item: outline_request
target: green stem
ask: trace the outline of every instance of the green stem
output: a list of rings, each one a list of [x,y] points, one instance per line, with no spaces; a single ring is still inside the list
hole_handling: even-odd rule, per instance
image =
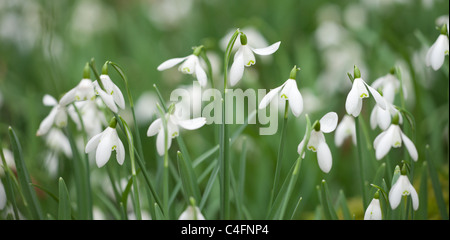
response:
[[[367,207],[366,190],[365,187],[365,177],[364,170],[362,149],[361,132],[359,124],[360,119],[359,115],[355,120],[355,124],[357,143],[358,158],[359,164],[359,171],[361,186],[363,206],[365,210]]]
[[[276,165],[275,175],[272,189],[270,201],[269,206],[271,206],[273,202],[273,200],[275,196],[275,192],[278,186],[282,163],[282,159],[284,150],[284,145],[286,132],[286,128],[288,117],[288,111],[289,103],[287,100],[285,103],[285,111],[283,120],[280,140]]]

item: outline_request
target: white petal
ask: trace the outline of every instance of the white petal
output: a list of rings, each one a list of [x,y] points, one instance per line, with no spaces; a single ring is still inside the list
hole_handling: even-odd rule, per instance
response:
[[[3,185],[1,181],[0,182],[0,210],[2,210],[6,205],[7,200],[6,197],[6,193]]]
[[[186,60],[186,61],[181,64],[178,69],[181,72],[185,74],[192,74],[195,72],[195,68],[198,63],[198,57],[194,55],[190,55]]]
[[[399,177],[399,178],[396,182],[392,187],[389,193],[389,201],[392,209],[396,209],[400,203],[402,198],[402,192],[403,194],[402,187],[402,181],[399,181],[400,179],[403,175]]]
[[[201,66],[199,62],[196,65],[195,70],[197,79],[200,85],[200,86],[205,87],[207,84],[207,76],[205,72]]]
[[[290,83],[291,83],[289,87],[287,83],[284,88],[288,88],[287,96],[289,102],[289,106],[293,114],[297,117],[302,113],[303,109],[303,99],[301,94],[297,87],[296,81],[291,79],[289,79]]]
[[[86,145],[85,149],[85,153],[88,153],[94,151],[97,147],[99,143],[103,133],[104,132],[97,134],[90,139]]]
[[[165,137],[164,130],[162,127],[159,133],[158,132],[156,143],[157,147],[157,151],[160,156],[163,156],[165,152],[164,139]],[[167,149],[169,149],[171,145],[171,141],[172,139],[169,134],[169,136],[167,140]]]
[[[269,46],[264,48],[252,49],[255,54],[262,55],[268,55],[272,54],[277,51],[281,43],[281,41],[279,41]]]
[[[409,153],[411,157],[414,161],[417,161],[418,159],[418,153],[416,148],[413,142],[403,133],[401,133],[401,136],[405,146]]]
[[[237,84],[241,79],[243,75],[245,66],[244,65],[244,58],[242,48],[239,48],[234,58],[234,61],[230,69],[230,73],[229,77],[230,81],[230,85],[233,86]]]
[[[300,143],[299,143],[297,151],[300,156],[302,150],[305,143],[304,144],[305,139],[304,137]],[[303,152],[302,159],[303,157],[303,156],[305,152]],[[305,150],[306,152],[306,149]]]
[[[285,83],[279,87],[276,88],[269,91],[268,94],[265,95],[261,101],[258,108],[261,109],[265,108],[272,100],[281,90]]]
[[[329,133],[335,130],[337,125],[338,119],[338,115],[334,112],[330,112],[325,115],[319,120],[320,124],[320,130],[325,133]]]
[[[357,88],[355,84],[353,84],[351,89],[348,94],[346,99],[345,106],[346,110],[348,114],[353,114],[356,108],[357,108],[358,102],[360,100],[358,95]]]
[[[187,59],[187,57],[184,57],[180,58],[175,58],[167,60],[159,65],[157,68],[158,71],[162,71],[171,68],[180,63],[186,59]]]
[[[43,98],[43,102],[44,106],[54,106],[58,104],[57,100],[53,97],[51,95],[45,94]]]
[[[351,114],[352,115],[355,117],[359,116],[361,112],[362,108],[362,104],[363,102],[362,98],[357,98],[357,104],[354,110]]]
[[[69,104],[74,101],[75,101],[75,97],[77,89],[75,87],[68,92],[64,94],[62,98],[61,98],[59,103],[60,103],[61,106],[65,106]]]
[[[246,45],[245,45],[241,47],[243,53],[243,57],[244,65],[248,67],[255,64],[256,62],[255,56],[254,55],[251,49]]]
[[[97,91],[99,95],[105,104],[109,109],[115,113],[119,112],[118,111],[118,109],[114,101],[114,100],[113,96],[108,94],[101,89],[99,88],[98,87]]]
[[[161,118],[157,118],[159,119],[154,120],[150,126],[149,127],[147,132],[147,136],[153,136],[157,134],[160,130],[162,126],[162,122]]]
[[[317,155],[318,163],[320,168],[323,172],[327,173],[331,170],[332,164],[332,157],[331,152],[328,146],[325,141],[320,141],[318,147],[317,151]]]
[[[206,118],[202,117],[198,117],[200,118],[196,118],[187,120],[182,120],[178,121],[178,125],[184,128],[185,129],[192,130],[197,129],[203,126],[206,122]]]
[[[201,213],[199,208],[197,207],[195,207],[195,210],[192,206],[188,206],[186,210],[181,214],[178,220],[196,220],[194,219],[201,220],[205,220],[204,216]]]
[[[385,156],[388,153],[392,146],[392,137],[394,133],[395,129],[392,126],[387,129],[385,134],[382,136],[374,140],[377,142],[376,147],[376,156],[377,160],[379,160]],[[375,148],[375,144],[374,142],[374,146]]]
[[[114,84],[113,87],[113,93],[112,95],[115,103],[122,109],[126,108],[125,107],[125,101],[122,93],[120,89]]]
[[[410,184],[408,190],[410,192],[411,200],[412,198],[413,208],[414,210],[418,210],[419,206],[419,202],[418,195],[414,187]]]
[[[355,85],[357,90],[358,96],[360,98],[368,98],[369,96],[369,94],[366,87],[364,80],[360,78],[356,78],[354,81],[353,85]]]
[[[380,220],[382,219],[382,215],[381,210],[380,203],[378,199],[372,199],[372,200],[365,212],[364,220]]]
[[[370,125],[373,130],[377,127],[378,123],[378,112],[379,108],[376,106],[375,105],[371,112],[370,117]]]
[[[312,130],[310,134],[310,138],[308,143],[307,144],[307,149],[312,150],[310,151],[316,152],[319,147],[320,142],[325,141],[325,139],[323,133],[320,131]]]
[[[57,112],[57,106],[53,108],[52,109],[48,116],[45,118],[43,120],[40,124],[39,128],[36,134],[37,136],[41,136],[47,133],[53,125]]]
[[[378,91],[374,89],[365,83],[367,87],[374,98],[378,106],[384,110],[386,110],[386,104],[384,98],[380,95]]]
[[[379,127],[383,130],[387,129],[389,126],[391,122],[391,115],[389,111],[381,109],[377,104],[374,108],[378,108],[377,115],[377,120]]]
[[[438,38],[429,51],[429,61],[430,64],[434,70],[438,70],[443,64],[445,59],[446,51],[448,55],[449,47],[449,42],[448,37],[442,34],[440,34]]]
[[[124,162],[125,156],[125,149],[123,144],[119,138],[117,138],[116,149],[115,148],[116,153],[116,157],[117,161],[121,166]]]
[[[104,133],[97,147],[96,156],[96,163],[99,168],[100,168],[106,164],[109,160],[111,155],[113,144],[113,139],[111,139],[111,129],[108,127],[104,132]]]

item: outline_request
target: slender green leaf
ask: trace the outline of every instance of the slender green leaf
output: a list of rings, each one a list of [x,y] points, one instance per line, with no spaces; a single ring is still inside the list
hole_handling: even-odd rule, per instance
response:
[[[9,127],[9,135],[14,156],[18,178],[21,190],[25,199],[24,200],[30,212],[32,220],[33,219],[39,220],[43,219],[43,216],[40,204],[39,203],[35,191],[31,185],[31,179],[26,165],[23,156],[21,145],[12,127]]]
[[[347,199],[346,198],[343,190],[341,189],[339,192],[339,197],[338,204],[340,205],[344,219],[345,220],[352,220],[352,217],[347,203]]]
[[[17,220],[19,219],[19,212],[17,207],[16,196],[15,197],[13,186],[17,188],[17,191],[19,191],[17,181],[15,178],[15,176],[12,172],[8,165],[7,165],[3,150],[0,143],[0,157],[2,160],[2,166],[0,166],[4,169],[5,175],[5,184],[6,182],[5,192],[7,195],[7,201],[11,202],[13,209],[14,215]]]
[[[178,150],[177,156],[177,160],[180,178],[186,198],[187,201],[189,197],[193,197],[197,202],[200,198],[200,196],[196,177],[192,167],[186,160],[183,156],[183,154],[179,151]]]
[[[329,220],[338,220],[336,212],[331,201],[329,193],[327,184],[325,180],[322,180],[321,185],[322,206],[323,209],[325,214]]]
[[[426,160],[428,167],[428,169],[433,188],[435,197],[442,219],[447,220],[449,219],[448,213],[447,206],[445,203],[439,178],[437,171],[435,167],[434,162],[429,156],[429,145],[427,145],[426,148]]]
[[[71,218],[71,207],[69,194],[65,183],[63,179],[60,176],[59,181],[59,195],[58,214],[58,220],[70,220]]]
[[[420,184],[420,189],[418,195],[420,203],[419,205],[419,209],[417,210],[417,214],[415,214],[415,219],[424,220],[426,220],[428,215],[428,168],[427,164],[428,165],[426,161],[424,161],[422,166],[422,170]]]

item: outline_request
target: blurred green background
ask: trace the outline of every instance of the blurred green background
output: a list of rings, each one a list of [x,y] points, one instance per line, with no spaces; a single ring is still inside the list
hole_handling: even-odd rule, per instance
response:
[[[426,156],[425,145],[430,144],[430,160],[434,162],[440,175],[445,198],[448,208],[448,79],[448,56],[441,70],[435,71],[425,66],[425,52],[440,34],[436,27],[441,16],[448,16],[449,0],[385,0],[305,1],[289,0],[279,1],[261,0],[257,1],[181,0],[113,0],[109,1],[93,0],[0,0],[0,138],[3,148],[9,149],[8,126],[12,126],[20,139],[31,174],[36,181],[50,189],[57,189],[57,177],[48,175],[44,161],[46,145],[44,139],[35,136],[40,123],[51,109],[42,105],[44,93],[58,98],[81,80],[84,65],[94,57],[98,70],[107,59],[120,64],[127,75],[134,101],[147,92],[154,93],[154,83],[168,100],[170,92],[180,85],[191,85],[193,77],[180,74],[174,69],[158,72],[155,67],[169,58],[186,56],[192,53],[192,47],[203,44],[211,55],[216,86],[222,86],[223,51],[220,42],[227,33],[236,29],[254,28],[265,38],[268,44],[281,41],[280,49],[268,59],[257,58],[257,64],[246,71],[237,88],[270,89],[283,84],[294,64],[302,69],[297,75],[298,86],[305,99],[305,111],[300,118],[289,117],[282,177],[297,158],[297,146],[303,137],[305,129],[304,113],[308,113],[313,122],[329,111],[335,111],[341,120],[345,113],[345,98],[351,86],[346,73],[351,72],[355,64],[360,67],[363,78],[370,84],[377,78],[387,74],[393,66],[400,66],[407,91],[406,107],[415,117],[415,131],[404,127],[419,151],[419,162],[414,164],[418,173]],[[349,140],[341,149],[334,145],[334,133],[325,135],[333,154],[333,168],[329,174],[322,174],[313,153],[307,152],[293,198],[294,207],[299,195],[303,198],[295,218],[312,219],[318,203],[315,186],[324,178],[334,199],[342,189],[345,194],[352,212],[360,219],[363,215],[354,148]],[[259,125],[249,125],[240,137],[245,136],[248,148],[247,157],[244,201],[252,218],[259,219],[265,216],[278,150],[279,134],[271,136],[259,136]],[[213,126],[206,126],[197,131],[188,131],[181,133],[193,159],[216,145]],[[157,176],[159,159],[156,155],[154,139],[145,136],[152,118],[143,118],[138,121],[149,170]],[[213,191],[204,214],[208,218],[217,218],[218,197],[218,191]],[[430,186],[428,217],[435,220],[440,218]],[[237,170],[242,143],[241,137],[232,148],[234,166]],[[368,127],[369,115],[374,102],[366,99],[362,113]],[[392,162],[399,164],[404,150],[392,150],[391,155]],[[111,71],[111,78],[125,92],[124,84],[115,72]],[[171,147],[171,160],[175,164],[177,145]],[[66,169],[58,174],[70,180],[70,173]],[[42,199],[51,211],[52,202],[43,195]],[[377,129],[370,131],[371,141],[380,133]],[[374,176],[375,169],[366,169],[368,179]],[[367,155],[367,166],[377,166],[378,162],[371,162]],[[144,105],[144,110],[153,111],[151,105]],[[205,167],[201,166],[196,170],[199,176]],[[179,210],[185,204],[180,197]],[[101,172],[96,167],[92,167],[92,172]],[[129,112],[125,111],[121,114],[129,117]],[[66,160],[60,155],[60,164]]]

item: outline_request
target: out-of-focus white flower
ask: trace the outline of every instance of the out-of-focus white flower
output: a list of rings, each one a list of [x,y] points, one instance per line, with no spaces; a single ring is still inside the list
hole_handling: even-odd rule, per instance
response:
[[[60,103],[63,107],[75,101],[94,100],[96,96],[93,83],[90,79],[84,78],[83,78],[77,86],[70,90],[60,98]]]
[[[449,45],[448,30],[447,24],[443,25],[442,30],[441,28],[441,33],[436,40],[429,49],[426,56],[426,64],[427,66],[431,66],[435,71],[439,69],[443,65],[445,58],[445,56],[449,54]]]
[[[148,15],[150,21],[158,28],[165,31],[178,27],[186,22],[186,17],[188,17],[191,12],[193,4],[193,0],[166,0],[162,1],[154,0],[149,0]]]
[[[158,99],[153,92],[148,91],[143,93],[142,93],[138,99],[137,100],[135,106],[135,112],[137,121],[139,125],[143,124],[147,125],[152,119],[155,115],[157,111],[155,102],[158,102]]]
[[[66,157],[71,158],[72,156],[72,152],[70,143],[68,139],[64,134],[61,129],[57,128],[52,128],[45,137],[46,145],[53,150],[57,152],[62,152]]]
[[[6,193],[3,185],[0,179],[0,210],[3,210],[5,208],[7,200],[6,197]]]
[[[299,69],[295,67],[291,72],[291,75],[289,79],[285,81],[282,85],[276,88],[269,91],[269,93],[264,96],[260,103],[258,108],[261,109],[265,108],[274,98],[276,96],[281,99],[286,101],[287,99],[289,102],[289,106],[294,116],[298,117],[302,113],[303,109],[303,99],[301,94],[298,89],[294,73]]]
[[[413,210],[417,210],[419,206],[419,202],[418,195],[415,189],[409,180],[408,175],[407,177],[402,170],[402,173],[390,190],[389,193],[389,201],[392,209],[396,209],[400,203],[403,196],[411,195],[411,197],[413,205]]]
[[[386,109],[386,105],[384,100],[378,92],[370,86],[362,79],[358,68],[355,65],[355,78],[353,82],[352,87],[350,91],[347,96],[345,106],[347,113],[352,115],[355,117],[359,116],[362,108],[362,104],[363,98],[369,98],[369,91],[373,96],[376,102],[382,109]]]
[[[373,144],[375,151],[377,160],[379,160],[385,156],[389,151],[392,147],[397,148],[401,147],[402,143],[403,142],[412,159],[417,162],[418,158],[418,153],[416,148],[414,144],[401,130],[398,124],[399,122],[399,113],[393,119],[391,125],[385,130],[376,137]]]
[[[335,136],[335,142],[336,146],[341,147],[344,141],[347,137],[351,137],[353,144],[355,145],[357,144],[356,140],[356,136],[355,121],[352,115],[345,115],[341,121],[338,125],[336,129]]]
[[[167,60],[160,64],[157,68],[158,71],[163,71],[181,63],[178,69],[181,72],[185,74],[191,74],[191,75],[195,74],[196,77],[201,86],[204,87],[207,85],[207,76],[205,71],[202,67],[202,65],[200,62],[200,58],[198,57],[202,50],[203,46],[195,47],[193,54],[185,57],[174,58]]]
[[[182,110],[179,105],[171,105],[168,112],[164,117],[167,124],[167,129],[168,139],[166,139],[167,145],[167,149],[169,149],[171,145],[172,139],[179,135],[179,127],[189,130],[194,130],[199,128],[203,126],[206,122],[206,118],[202,117],[191,119],[183,119],[179,116]],[[147,131],[147,136],[153,136],[157,134],[157,138],[156,143],[157,151],[160,156],[164,155],[165,151],[165,136],[163,124],[161,117],[152,122]]]
[[[335,130],[337,125],[338,119],[338,115],[334,112],[329,112],[322,117],[313,127],[314,128],[311,132],[309,141],[306,147],[307,149],[317,153],[318,164],[320,168],[323,172],[327,173],[331,170],[332,164],[332,155],[330,150],[326,142],[325,137],[323,133],[329,133]],[[305,139],[304,137],[298,146],[298,152],[300,155],[302,150],[305,143]],[[304,158],[304,152],[302,156]]]
[[[116,121],[115,117],[111,122],[109,127],[108,127],[102,132],[96,135],[90,139],[86,145],[85,150],[86,154],[92,152],[96,149],[96,158],[95,156],[96,163],[99,168],[105,165],[109,161],[112,151],[116,151],[116,158],[119,164],[122,165],[124,161],[125,157],[125,150],[123,144],[118,136],[116,128],[117,121]]]
[[[266,56],[266,55],[270,55],[277,51],[281,43],[281,41],[275,43],[267,47],[259,48],[255,48],[249,45],[247,40],[247,36],[242,32],[239,34],[241,45],[236,52],[234,56],[234,61],[230,69],[230,76],[229,74],[230,81],[230,85],[233,86],[239,82],[243,75],[245,67],[253,66],[256,62],[254,54]]]
[[[399,118],[399,123],[402,124],[403,120],[402,116],[398,110],[396,109],[394,105],[389,102],[385,99],[386,109],[382,109],[378,104],[374,106],[370,116],[370,124],[372,129],[375,129],[378,125],[380,129],[385,130],[390,126],[391,122],[391,116],[393,117],[398,114]]]
[[[3,153],[5,158],[5,161],[6,163],[9,168],[14,170],[16,169],[14,159],[13,153],[8,149],[3,149]],[[3,166],[2,156],[0,154],[0,177],[4,175],[4,171]]]
[[[395,93],[399,91],[400,89],[400,81],[393,73],[389,73],[384,76],[377,78],[371,85],[372,88],[379,90],[382,92],[383,96],[389,103],[393,103],[395,98]],[[403,89],[402,89],[405,100],[407,97],[407,91],[406,86],[403,86]]]
[[[125,101],[122,93],[120,89],[112,82],[111,78],[107,74],[103,72],[100,76],[100,80],[103,84],[104,90],[100,87],[99,83],[96,81],[93,82],[96,92],[102,99],[106,106],[112,111],[116,113],[118,112],[118,110],[117,106],[119,106],[119,108],[124,109],[125,107]]]
[[[43,96],[43,104],[46,106],[51,106],[53,107],[48,116],[41,122],[38,130],[36,134],[37,136],[41,136],[46,134],[50,129],[53,125],[55,125],[60,128],[66,126],[67,124],[67,112],[65,106],[60,105],[55,98],[47,94]]]
[[[178,219],[179,220],[205,220],[204,216],[201,213],[199,208],[197,207],[188,206],[186,210],[182,213]]]
[[[88,100],[80,102],[75,102],[74,104],[77,108],[81,116],[85,130],[89,138],[101,132],[102,132],[103,127],[107,125],[107,122],[104,114],[101,108],[104,107],[103,102],[99,98],[92,100]],[[82,130],[82,125],[79,117],[76,111],[74,106],[69,105],[67,109],[69,115],[76,125],[78,130]]]
[[[364,220],[382,220],[382,213],[379,199],[378,197],[374,197],[369,205],[365,211]]]

